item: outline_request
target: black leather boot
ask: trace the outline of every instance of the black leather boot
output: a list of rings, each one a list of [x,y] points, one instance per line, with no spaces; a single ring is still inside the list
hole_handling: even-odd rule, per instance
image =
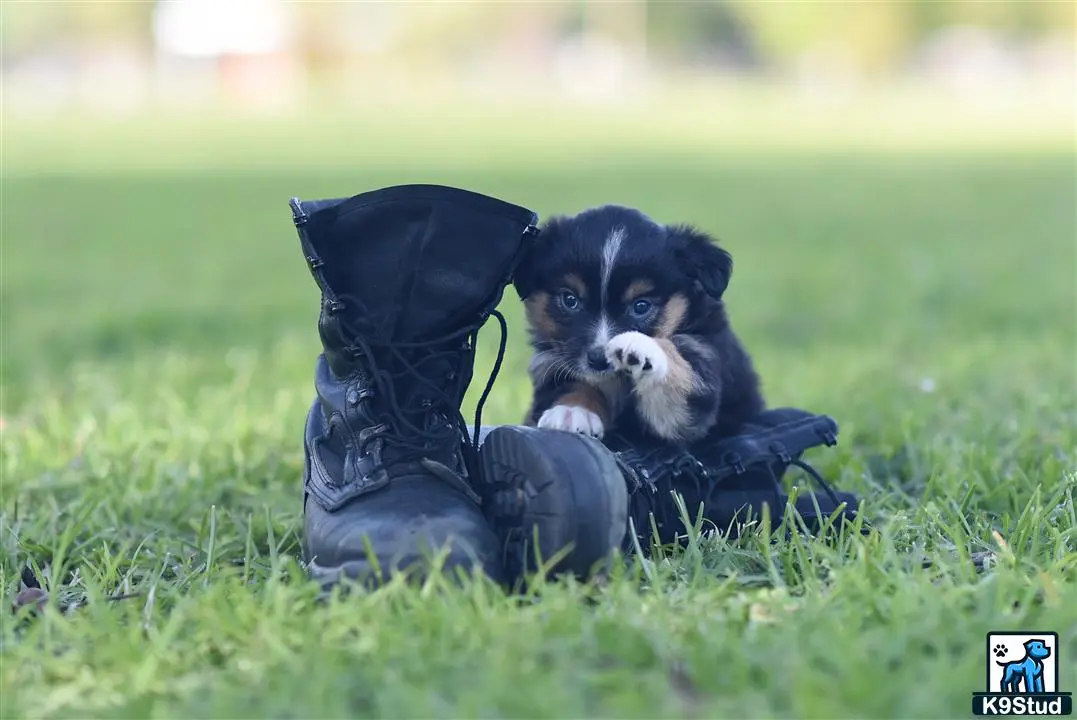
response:
[[[623,546],[627,552],[637,546],[647,553],[655,539],[662,545],[683,542],[688,532],[672,494],[680,493],[691,521],[695,521],[701,505],[708,528],[732,538],[740,534],[746,522],[768,516],[773,528],[780,525],[790,500],[779,482],[793,465],[807,472],[823,493],[799,492],[794,506],[807,532],[817,533],[828,519],[840,529],[844,519],[853,520],[859,509],[859,499],[851,493],[835,492],[811,466],[801,460],[804,451],[814,447],[835,445],[839,427],[832,418],[788,407],[764,411],[735,435],[715,442],[699,442],[688,448],[641,444],[617,435],[606,436],[605,443],[616,453],[621,463],[631,469],[630,512],[636,533],[626,532]]]
[[[527,563],[521,555],[531,549],[518,536],[542,532],[541,550],[548,555],[567,547],[579,550],[561,567],[573,571],[610,553],[620,542],[628,500],[615,461],[594,451],[583,438],[554,440],[550,445],[576,466],[573,473],[535,456],[535,440],[511,430],[495,433],[480,459],[477,436],[471,439],[459,406],[472,378],[477,332],[491,314],[501,323],[502,340],[494,377],[504,351],[504,320],[495,309],[518,261],[537,232],[534,212],[466,190],[426,185],[387,187],[346,199],[290,202],[308,266],[323,294],[319,329],[324,351],[317,360],[314,399],[305,430],[304,555],[312,575],[327,587],[344,577],[375,584],[396,571],[424,577],[434,552],[446,552],[443,569],[481,570],[499,582],[514,582]],[[481,425],[481,406],[494,381],[492,376],[480,401],[475,426]],[[537,529],[535,520],[559,512],[558,518]]]

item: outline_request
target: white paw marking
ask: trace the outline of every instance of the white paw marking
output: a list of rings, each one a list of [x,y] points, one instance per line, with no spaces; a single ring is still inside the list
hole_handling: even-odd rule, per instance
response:
[[[585,434],[600,439],[604,433],[604,425],[599,416],[584,408],[576,406],[557,405],[543,412],[536,425],[540,428],[560,430]]]
[[[639,332],[632,331],[618,334],[610,340],[606,347],[607,359],[615,371],[630,375],[634,382],[649,381],[661,381],[667,377],[669,370],[669,362],[665,353],[654,339]]]

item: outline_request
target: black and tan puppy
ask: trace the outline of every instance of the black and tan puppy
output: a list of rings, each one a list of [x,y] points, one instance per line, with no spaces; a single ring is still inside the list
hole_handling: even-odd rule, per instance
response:
[[[533,402],[525,423],[601,437],[613,429],[629,437],[641,435],[676,443],[689,443],[705,437],[731,434],[765,406],[751,359],[729,326],[722,298],[732,271],[732,257],[703,233],[687,226],[662,226],[636,210],[618,206],[603,206],[547,222],[534,248],[518,269],[513,283],[525,303],[534,354],[529,370],[533,385]]]

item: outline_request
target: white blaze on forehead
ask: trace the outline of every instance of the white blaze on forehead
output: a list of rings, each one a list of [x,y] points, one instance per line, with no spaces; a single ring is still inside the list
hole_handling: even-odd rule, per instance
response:
[[[611,273],[626,234],[625,227],[621,226],[613,229],[603,245],[601,261],[601,302],[604,309]]]
[[[611,330],[609,321],[604,311],[601,315],[595,332],[594,341],[594,346],[599,347],[603,347],[608,343],[611,338]]]

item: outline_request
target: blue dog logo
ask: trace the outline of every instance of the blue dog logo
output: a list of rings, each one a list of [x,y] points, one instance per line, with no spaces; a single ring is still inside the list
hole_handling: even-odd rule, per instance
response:
[[[1000,683],[1000,692],[1014,694],[1044,693],[1044,665],[1043,660],[1050,657],[1051,652],[1045,641],[1040,639],[1030,639],[1024,643],[1025,654],[1020,660],[1005,662],[996,661],[996,664],[1003,668],[1003,676]],[[995,648],[995,655],[1000,656],[1005,654],[1005,647],[1000,645]],[[1024,690],[1020,689],[1023,683]]]

